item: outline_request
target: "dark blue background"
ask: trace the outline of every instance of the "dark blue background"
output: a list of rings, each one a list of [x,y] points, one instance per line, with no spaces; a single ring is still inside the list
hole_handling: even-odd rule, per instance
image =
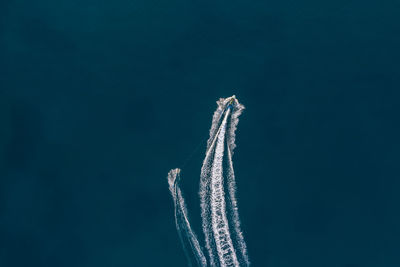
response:
[[[185,266],[186,262],[175,229],[172,204],[167,187],[166,175],[169,169],[187,163],[183,170],[183,184],[194,226],[201,237],[197,190],[200,168],[216,99],[234,94],[247,107],[239,124],[234,161],[238,185],[239,208],[252,266],[283,267],[400,267],[400,164],[399,92],[400,78],[400,5],[398,1],[288,1],[152,0],[138,1],[46,0],[34,1],[2,0],[0,6],[0,266],[95,266]]]

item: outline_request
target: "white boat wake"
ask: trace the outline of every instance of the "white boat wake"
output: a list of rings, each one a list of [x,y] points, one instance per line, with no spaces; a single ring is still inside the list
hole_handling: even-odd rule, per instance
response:
[[[232,159],[233,151],[235,147],[235,133],[238,122],[238,118],[244,108],[234,96],[217,101],[218,107],[214,113],[204,161],[201,169],[199,193],[200,197],[202,225],[205,238],[205,246],[208,253],[208,259],[204,254],[196,235],[191,228],[185,203],[179,184],[180,174],[180,169],[173,169],[168,174],[169,187],[174,201],[176,226],[186,255],[191,266],[192,256],[196,261],[198,266],[249,266],[250,264],[245,243],[241,229],[236,198],[236,185]],[[187,250],[187,243],[192,248],[191,252]]]

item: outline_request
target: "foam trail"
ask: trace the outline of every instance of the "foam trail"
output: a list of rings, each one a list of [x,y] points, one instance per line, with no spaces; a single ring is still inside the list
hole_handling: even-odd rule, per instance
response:
[[[244,239],[243,234],[241,230],[236,197],[236,184],[232,160],[233,151],[235,147],[235,133],[238,122],[238,118],[244,108],[237,100],[234,96],[225,99],[222,98],[217,102],[218,106],[214,113],[210,130],[210,136],[207,142],[207,148],[200,175],[200,189],[199,191],[203,232],[205,237],[205,244],[208,254],[210,266],[249,266],[250,264]],[[174,200],[175,200],[176,217],[181,216],[184,223],[177,223],[178,234],[182,229],[186,232],[194,253],[198,259],[202,259],[200,246],[195,235],[191,230],[187,215],[186,208],[178,185],[171,189],[171,181],[169,190],[176,190]],[[174,185],[177,175],[179,179],[179,169],[170,170],[169,178]],[[204,257],[204,261],[198,260],[199,266],[207,266],[202,264],[207,264]],[[227,185],[226,190],[223,185]],[[223,170],[225,166],[227,170]]]
[[[204,159],[201,173],[200,190],[201,205],[203,224],[203,231],[205,235],[206,245],[212,266],[249,266],[250,264],[247,253],[247,249],[240,226],[236,197],[236,183],[233,168],[232,157],[235,146],[235,133],[238,122],[238,118],[244,108],[234,96],[226,99],[221,98],[217,103],[218,107],[213,116],[209,139],[207,143],[207,150],[205,159]],[[226,204],[224,190],[223,186],[225,182],[227,185],[228,196]],[[226,138],[226,142],[227,152],[225,156],[224,152],[224,142]],[[224,161],[227,163],[227,171],[223,171]],[[226,206],[230,215],[228,221]],[[232,240],[232,235],[234,238],[235,243]]]
[[[207,261],[205,256],[199,243],[196,235],[193,231],[190,225],[186,205],[181,190],[179,186],[180,178],[180,169],[172,169],[168,174],[168,178],[169,188],[174,201],[175,215],[175,220],[180,240],[184,249],[185,254],[188,260],[189,266],[192,266],[191,262],[191,258],[185,244],[189,243],[195,258],[198,266],[207,266]]]
[[[212,227],[211,210],[211,190],[212,170],[215,154],[214,156],[217,139],[222,129],[225,133],[227,114],[225,111],[229,111],[222,102],[223,98],[218,101],[218,107],[214,114],[207,147],[206,155],[201,170],[200,189],[199,191],[201,207],[201,212],[203,231],[205,235],[205,241],[210,261],[211,266],[218,266],[219,261],[214,232]],[[221,120],[225,123],[220,124]],[[224,114],[226,115],[222,120]]]
[[[208,253],[211,266],[217,266],[218,261],[216,248],[215,241],[213,237],[213,232],[211,222],[211,210],[210,193],[211,189],[210,184],[212,174],[211,169],[213,162],[213,157],[212,153],[215,149],[216,139],[217,141],[218,134],[223,126],[218,127],[219,122],[223,114],[223,110],[221,106],[218,106],[218,110],[214,113],[212,126],[210,130],[210,137],[208,141],[207,149],[205,158],[201,169],[200,182],[200,188],[199,192],[200,198],[201,214],[203,231],[205,235],[205,243]]]
[[[231,239],[226,211],[226,205],[223,184],[223,166],[222,164],[224,156],[224,145],[226,129],[227,119],[230,113],[230,109],[228,109],[221,124],[221,129],[218,134],[213,163],[211,173],[212,171],[211,182],[211,220],[213,233],[220,263],[221,266],[239,266],[235,250]]]

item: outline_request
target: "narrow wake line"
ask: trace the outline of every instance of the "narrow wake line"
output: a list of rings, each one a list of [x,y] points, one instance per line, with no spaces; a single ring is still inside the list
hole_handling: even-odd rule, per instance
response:
[[[186,205],[179,186],[180,174],[180,169],[172,169],[168,174],[169,189],[172,195],[174,201],[175,215],[175,219],[176,225],[180,239],[190,266],[192,266],[191,262],[191,258],[185,244],[188,242],[191,247],[198,265],[201,266],[207,266],[207,262],[201,247],[199,243],[196,235],[193,231],[189,222],[189,220]],[[183,237],[183,234],[186,238],[186,241]]]
[[[232,223],[233,221],[235,235],[237,244],[238,244],[240,253],[245,266],[249,266],[250,264],[249,259],[247,253],[247,249],[246,244],[244,240],[243,234],[240,227],[240,223],[238,210],[236,196],[236,184],[233,166],[232,159],[231,161],[232,155],[229,146],[227,148],[229,162],[228,177],[228,181],[227,181],[230,200],[231,218]]]
[[[228,98],[217,101],[218,107],[214,113],[210,130],[210,136],[207,142],[207,148],[200,175],[200,188],[199,192],[203,233],[205,237],[205,246],[208,253],[208,263],[212,266],[250,266],[246,245],[241,231],[236,196],[236,184],[232,160],[233,151],[235,147],[235,133],[238,122],[238,118],[244,108],[234,96]],[[207,266],[207,261],[196,235],[190,225],[185,202],[179,185],[180,169],[173,169],[168,174],[169,187],[174,201],[176,226],[186,255],[191,266],[191,255],[195,258],[198,266]],[[186,242],[192,249],[192,254],[187,251]],[[228,170],[223,170],[226,164]],[[226,190],[228,197],[224,196]],[[226,183],[227,188],[223,187]]]

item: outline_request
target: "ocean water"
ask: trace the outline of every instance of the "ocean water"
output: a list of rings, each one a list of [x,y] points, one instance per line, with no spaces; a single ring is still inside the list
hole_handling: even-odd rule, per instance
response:
[[[400,267],[400,167],[399,89],[400,85],[400,3],[395,1],[185,1],[181,0],[113,1],[67,0],[53,1],[18,1],[4,0],[0,5],[0,266],[104,267],[147,266],[187,266],[176,231],[166,175],[171,168],[182,167],[182,183],[193,226],[202,240],[198,193],[199,174],[216,100],[234,94],[246,107],[238,125],[234,163],[240,216],[252,266],[279,267]]]

